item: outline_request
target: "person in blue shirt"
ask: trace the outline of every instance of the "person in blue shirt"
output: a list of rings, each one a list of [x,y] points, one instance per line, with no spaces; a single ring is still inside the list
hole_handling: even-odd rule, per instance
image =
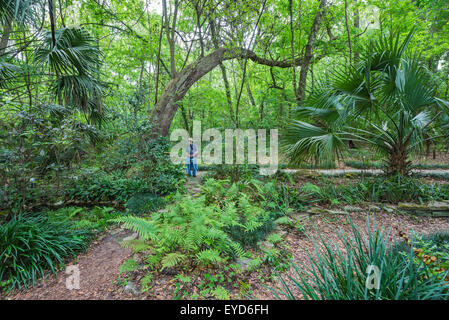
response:
[[[196,158],[198,154],[198,150],[197,146],[193,143],[193,139],[189,137],[189,143],[187,147],[186,154],[186,173],[190,176],[196,177],[196,172],[198,171],[197,160]]]

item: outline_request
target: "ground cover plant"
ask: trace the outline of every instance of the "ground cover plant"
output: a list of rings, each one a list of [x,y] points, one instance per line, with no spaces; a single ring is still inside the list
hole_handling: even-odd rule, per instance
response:
[[[374,225],[367,222],[367,235],[365,235],[352,224],[351,234],[340,234],[338,239],[342,241],[345,252],[340,247],[325,239],[315,239],[315,254],[308,255],[312,266],[295,265],[296,276],[291,278],[293,285],[289,286],[282,278],[283,290],[272,290],[278,298],[296,299],[297,295],[292,292],[294,286],[305,298],[315,300],[411,300],[434,299],[447,299],[449,295],[449,283],[444,279],[449,273],[448,269],[442,270],[440,275],[435,275],[425,262],[410,249],[400,253],[388,241],[390,230],[376,230]],[[371,287],[365,285],[371,282],[371,266],[376,266],[378,270],[378,285]],[[411,246],[414,247],[413,240]]]
[[[62,265],[67,258],[72,258],[79,252],[86,248],[92,233],[88,230],[74,228],[74,225],[69,222],[56,222],[43,215],[38,215],[27,217],[22,215],[18,215],[6,223],[0,226],[0,256],[1,262],[0,273],[1,287],[2,291],[26,287],[35,284],[37,279],[45,275],[45,271],[50,270],[54,272]]]
[[[301,187],[303,202],[307,200],[313,202],[332,204],[342,203],[351,204],[366,202],[371,202],[378,203],[380,202],[397,204],[399,202],[416,201],[422,203],[432,201],[446,200],[449,199],[449,185],[436,183],[422,183],[418,178],[404,177],[399,175],[391,177],[367,177],[359,179],[351,179],[348,184],[335,185],[331,183],[332,179],[324,179],[316,184],[309,182]]]

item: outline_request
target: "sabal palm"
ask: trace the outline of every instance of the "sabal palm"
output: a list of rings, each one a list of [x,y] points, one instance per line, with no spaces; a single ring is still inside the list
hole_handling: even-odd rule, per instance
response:
[[[369,43],[364,50],[359,63],[350,67],[347,72],[339,70],[333,71],[330,80],[320,81],[314,93],[310,95],[296,111],[297,118],[291,122],[283,133],[281,141],[283,150],[294,164],[312,158],[322,161],[328,161],[340,156],[347,140],[363,141],[373,146],[386,157],[386,173],[408,175],[410,167],[408,156],[411,150],[421,147],[424,140],[424,134],[441,112],[447,112],[448,103],[435,97],[425,70],[417,58],[405,55],[406,49],[413,35],[412,30],[401,43],[399,35],[382,36],[378,39]]]
[[[58,97],[64,97],[65,104],[78,108],[86,113],[93,114],[97,114],[101,107],[101,98],[103,87],[101,83],[97,80],[100,72],[98,67],[101,63],[101,53],[93,38],[88,32],[81,28],[63,28],[55,31],[55,45],[53,45],[53,40],[50,32],[47,32],[44,36],[41,47],[35,52],[35,60],[38,65],[49,68],[56,76],[56,81],[54,87],[55,92]]]

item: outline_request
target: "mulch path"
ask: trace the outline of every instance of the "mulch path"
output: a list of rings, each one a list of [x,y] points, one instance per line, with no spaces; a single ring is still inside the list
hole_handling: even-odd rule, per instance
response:
[[[113,234],[109,233],[102,239],[91,244],[90,249],[84,254],[77,257],[71,264],[80,266],[80,290],[67,290],[65,283],[68,276],[62,269],[56,276],[52,275],[41,281],[33,288],[26,291],[16,292],[9,295],[7,299],[28,300],[94,300],[153,299],[172,299],[175,286],[173,279],[174,274],[166,273],[160,273],[154,279],[152,292],[135,296],[123,292],[123,287],[116,284],[120,266],[124,261],[132,257],[132,251],[122,247],[117,243],[131,233],[118,229],[117,233]],[[291,248],[293,262],[309,264],[308,254],[314,253],[314,244],[308,237],[319,239],[319,235],[336,242],[338,231],[350,232],[350,226],[348,216],[350,216],[354,224],[358,226],[360,230],[366,230],[367,212],[358,212],[347,215],[319,214],[303,221],[306,230],[304,234],[289,229],[283,244]],[[393,227],[391,234],[391,241],[400,239],[394,229],[395,226],[408,233],[412,230],[422,233],[428,233],[440,230],[449,230],[449,219],[445,218],[417,217],[383,212],[370,213],[370,217],[375,219],[377,227],[388,228]],[[275,299],[274,295],[266,288],[282,288],[277,278],[264,283],[259,281],[258,272],[247,275],[247,281],[251,287],[251,296],[256,299]],[[284,279],[294,289],[291,281],[288,276],[295,277],[295,272],[292,268],[283,274]],[[231,292],[231,299],[241,299],[237,291]],[[193,273],[189,275],[200,280],[201,274]],[[269,268],[264,267],[264,272],[268,272]],[[296,291],[298,299],[301,295]]]
[[[60,271],[55,275],[49,275],[46,279],[42,280],[34,287],[26,291],[22,291],[13,293],[8,296],[9,299],[20,300],[88,300],[129,299],[133,297],[123,294],[114,283],[117,277],[121,264],[132,255],[132,250],[123,248],[117,243],[132,232],[117,229],[106,234],[104,238],[93,242],[85,254],[79,255],[73,262],[67,265],[78,265],[80,272],[80,288],[71,290],[66,288],[66,280],[70,275],[66,274],[64,269]]]

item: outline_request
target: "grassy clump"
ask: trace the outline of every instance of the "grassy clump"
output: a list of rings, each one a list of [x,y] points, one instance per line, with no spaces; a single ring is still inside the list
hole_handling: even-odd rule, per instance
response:
[[[341,185],[337,185],[328,179],[323,180],[319,185],[309,183],[302,187],[303,192],[302,197],[304,201],[310,201],[335,204],[342,203],[346,203],[353,204],[367,201],[370,202],[377,202],[396,203],[402,201],[419,201],[419,202],[444,200],[449,198],[449,185],[429,184],[424,183],[416,178],[397,176],[388,177],[374,177],[364,178],[355,184]]]
[[[317,300],[411,300],[438,299],[449,299],[449,283],[433,275],[425,263],[417,263],[413,251],[409,249],[406,255],[401,254],[392,246],[388,245],[389,232],[378,230],[368,222],[368,237],[363,237],[359,230],[351,221],[351,227],[352,235],[339,234],[338,238],[343,244],[343,249],[331,241],[320,238],[319,243],[315,242],[315,257],[309,254],[309,259],[311,266],[301,265],[295,265],[296,275],[288,277],[294,285],[289,285],[281,277],[282,289],[270,289],[277,298],[297,299],[298,295],[294,293],[294,289],[300,292],[306,299]],[[376,269],[370,266],[376,266],[378,273],[372,270]],[[377,277],[371,277],[377,273]]]
[[[68,222],[56,222],[43,215],[28,216],[18,215],[0,226],[0,288],[7,291],[17,288],[27,287],[34,284],[39,277],[43,277],[46,270],[56,272],[58,266],[62,265],[65,258],[71,257],[75,256],[78,252],[86,248],[89,241],[90,231],[82,230],[75,230],[72,223]]]

